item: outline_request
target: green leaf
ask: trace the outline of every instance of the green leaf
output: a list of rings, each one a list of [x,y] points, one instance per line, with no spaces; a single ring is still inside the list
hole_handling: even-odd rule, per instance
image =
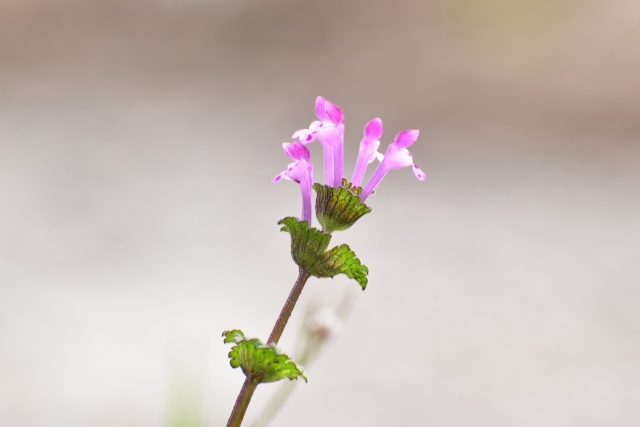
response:
[[[277,347],[275,344],[265,345],[257,338],[246,338],[242,330],[237,330],[226,331],[222,334],[225,343],[236,343],[229,353],[230,363],[233,368],[240,367],[246,376],[257,379],[261,383],[275,382],[287,378],[293,380],[302,377],[307,383],[307,378],[300,367]]]
[[[332,236],[314,228],[309,228],[307,221],[299,221],[293,217],[287,217],[280,220],[278,224],[283,226],[280,230],[290,233],[292,240],[291,253],[295,263],[306,271],[311,274],[318,269],[318,264],[323,262],[323,255],[328,246]]]
[[[292,217],[285,217],[277,223],[283,225],[281,230],[290,233],[292,241],[291,252],[294,262],[310,275],[320,278],[327,277],[333,277],[339,274],[344,274],[348,277],[357,281],[364,290],[368,282],[368,268],[360,262],[360,261],[346,243],[326,251],[332,236],[314,228],[309,228],[307,221],[300,221]]]
[[[325,271],[324,270],[325,277],[332,277],[338,274],[344,274],[348,277],[357,281],[364,291],[368,282],[367,276],[369,272],[368,268],[362,264],[353,251],[345,244],[333,248],[324,254],[325,262],[322,267],[326,266],[330,267]]]
[[[370,208],[361,202],[360,195],[362,188],[353,186],[343,178],[341,187],[336,188],[314,182],[313,187],[317,194],[315,206],[317,219],[322,226],[324,232],[329,233],[336,231],[345,230],[352,226],[356,221],[364,215],[371,212]]]

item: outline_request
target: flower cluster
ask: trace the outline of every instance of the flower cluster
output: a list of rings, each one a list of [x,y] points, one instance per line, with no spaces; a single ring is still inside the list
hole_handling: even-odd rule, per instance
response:
[[[302,215],[300,219],[311,224],[311,193],[313,168],[310,159],[310,154],[306,145],[316,140],[323,146],[325,186],[340,188],[343,180],[343,158],[344,132],[343,115],[339,107],[319,96],[316,100],[315,108],[318,119],[310,124],[309,128],[296,131],[293,135],[299,141],[283,143],[284,152],[293,161],[286,170],[275,176],[271,183],[279,181],[283,178],[299,183],[302,195]],[[412,166],[415,177],[421,181],[425,179],[425,174],[413,162],[411,154],[407,148],[415,142],[419,134],[419,130],[406,130],[398,133],[383,155],[378,150],[383,129],[381,118],[375,118],[365,125],[363,138],[360,144],[360,149],[351,181],[351,186],[360,187],[368,164],[377,159],[380,163],[367,183],[359,192],[360,202],[363,203],[390,170]]]

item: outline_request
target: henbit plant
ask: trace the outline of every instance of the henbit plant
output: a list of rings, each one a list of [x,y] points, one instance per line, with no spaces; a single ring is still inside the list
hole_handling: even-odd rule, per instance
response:
[[[284,178],[299,183],[302,197],[302,211],[300,219],[287,217],[280,220],[281,230],[291,234],[291,256],[299,268],[299,274],[266,343],[256,338],[248,338],[238,329],[223,332],[224,343],[235,343],[229,354],[231,366],[242,370],[246,377],[226,427],[237,427],[241,424],[253,394],[260,383],[274,382],[286,378],[293,380],[301,377],[307,382],[307,377],[299,365],[276,346],[307,280],[312,276],[320,278],[344,274],[358,283],[364,291],[368,282],[368,268],[362,264],[348,245],[344,244],[328,249],[333,232],[348,229],[361,217],[372,210],[364,203],[387,173],[391,170],[411,166],[415,177],[422,182],[426,176],[414,163],[411,155],[407,148],[415,142],[419,134],[416,129],[399,132],[384,154],[378,152],[382,130],[382,121],[377,117],[366,124],[351,182],[343,178],[343,157],[344,133],[343,114],[338,106],[318,96],[315,107],[318,119],[310,124],[309,128],[296,131],[293,135],[299,141],[283,143],[284,152],[292,161],[283,172],[274,177],[272,184]],[[325,184],[313,183],[313,169],[307,144],[317,140],[323,147]],[[367,166],[375,160],[381,161],[365,186],[360,187]],[[315,206],[316,216],[322,229],[312,228],[311,188],[317,192]]]

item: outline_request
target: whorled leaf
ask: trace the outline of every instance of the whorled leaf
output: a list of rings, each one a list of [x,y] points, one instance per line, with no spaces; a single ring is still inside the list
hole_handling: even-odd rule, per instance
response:
[[[323,263],[323,255],[327,248],[332,236],[315,228],[309,228],[307,221],[299,221],[293,217],[286,217],[277,222],[283,226],[280,231],[286,231],[292,236],[291,254],[296,264],[311,274],[318,269],[318,264]]]
[[[367,276],[369,271],[367,267],[361,263],[361,262],[347,244],[343,244],[333,248],[324,254],[325,263],[318,267],[323,268],[328,267],[323,272],[325,277],[332,277],[338,274],[344,274],[348,277],[357,281],[364,291],[368,282]]]
[[[298,266],[311,275],[317,277],[333,277],[338,274],[344,274],[348,277],[357,281],[364,290],[368,282],[368,268],[360,262],[360,261],[346,243],[326,251],[332,236],[317,229],[309,227],[307,221],[299,221],[293,217],[285,217],[277,223],[283,225],[281,230],[290,233],[292,242],[291,247],[292,257]]]
[[[312,185],[317,194],[316,203],[316,215],[319,222],[322,226],[324,232],[331,233],[334,231],[345,230],[352,226],[359,218],[366,214],[371,212],[370,208],[361,202],[360,195],[362,188],[353,186],[343,178],[341,187],[336,188],[318,183]]]
[[[280,349],[274,344],[268,346],[263,344],[258,338],[246,338],[242,330],[237,330],[226,331],[222,334],[225,343],[235,343],[228,355],[230,359],[230,363],[233,368],[240,367],[246,376],[256,379],[261,383],[275,382],[286,378],[293,380],[302,377],[307,383],[307,378],[302,369],[288,356],[280,351]]]

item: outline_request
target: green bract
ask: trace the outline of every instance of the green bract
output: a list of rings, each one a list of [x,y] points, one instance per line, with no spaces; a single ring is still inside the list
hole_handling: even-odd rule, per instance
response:
[[[292,380],[302,377],[307,383],[307,377],[299,366],[285,354],[283,354],[275,344],[268,346],[264,345],[259,339],[255,338],[249,339],[245,337],[243,331],[237,330],[226,331],[222,334],[225,343],[236,343],[229,353],[230,363],[233,368],[240,367],[246,376],[254,379],[261,383],[275,382],[285,378]]]
[[[330,234],[334,231],[346,230],[350,227],[361,217],[372,210],[361,202],[359,195],[363,189],[359,187],[353,187],[348,183],[346,179],[342,179],[342,186],[337,188],[317,183],[313,183],[313,188],[317,192],[316,205],[316,215],[319,222],[323,226],[323,231]]]
[[[353,252],[346,243],[326,251],[332,236],[315,228],[309,228],[308,223],[292,217],[285,217],[277,223],[283,225],[282,230],[291,234],[291,254],[296,264],[309,274],[318,278],[334,276],[341,273],[358,282],[364,290],[368,282],[368,268],[360,262]]]

